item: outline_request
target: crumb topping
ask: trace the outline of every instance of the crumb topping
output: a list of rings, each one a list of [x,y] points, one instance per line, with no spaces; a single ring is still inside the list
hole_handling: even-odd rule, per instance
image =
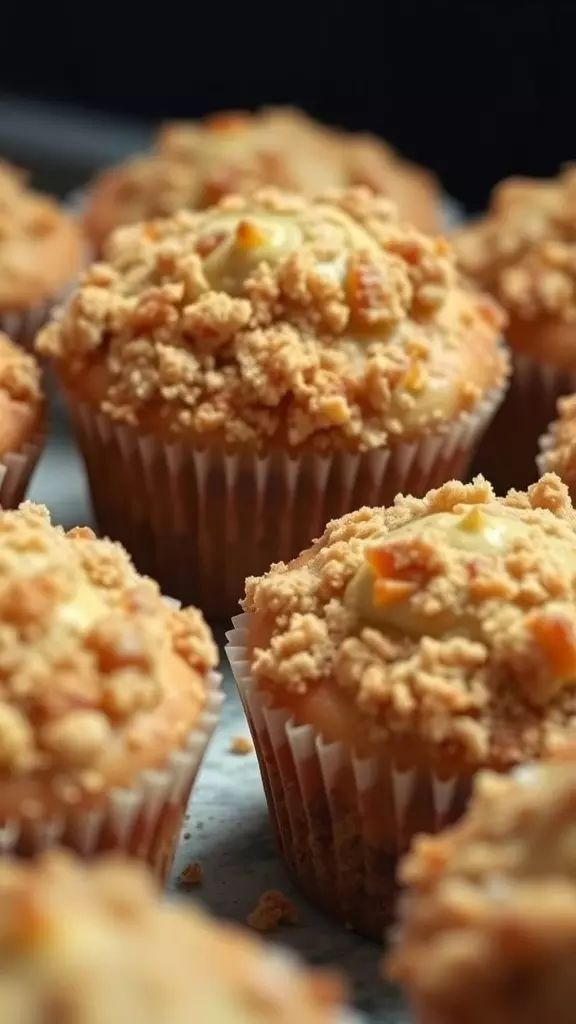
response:
[[[116,232],[108,246],[108,262],[93,265],[59,317],[38,336],[37,350],[60,361],[68,378],[79,381],[90,367],[105,362],[102,411],[116,420],[142,427],[159,426],[172,434],[218,439],[233,445],[262,445],[279,440],[294,447],[309,441],[319,448],[341,446],[364,450],[386,444],[390,437],[438,429],[474,408],[489,389],[504,381],[508,367],[495,342],[502,322],[499,311],[487,301],[457,288],[452,251],[444,239],[427,237],[397,222],[394,205],[361,189],[335,192],[313,201],[267,189],[249,198],[229,197],[205,213],[180,213],[172,219],[136,225]]]
[[[266,108],[254,114],[232,111],[215,114],[199,122],[190,121],[168,122],[159,129],[152,153],[135,157],[104,173],[96,183],[89,218],[97,216],[99,200],[112,199],[118,224],[171,215],[182,209],[204,209],[230,194],[248,194],[263,186],[276,186],[309,195],[328,188],[367,185],[377,192],[386,193],[392,179],[402,173],[404,163],[380,140],[341,132],[316,123],[301,112],[287,108]]]
[[[291,954],[266,948],[261,942],[231,925],[218,923],[196,908],[162,900],[145,873],[136,865],[110,859],[88,866],[56,852],[32,866],[4,859],[0,865],[0,1018],[6,1021],[64,1021],[68,1024],[93,1024],[94,1020],[152,1021],[156,1024],[178,1024],[190,1018],[191,1007],[195,1019],[245,1024],[250,1021],[287,1023],[295,1018],[322,1024],[334,1021],[346,992],[338,978],[325,971],[309,971]]]
[[[267,933],[277,930],[280,925],[287,924],[295,924],[299,921],[297,911],[294,905],[280,890],[268,890],[260,896],[257,906],[251,911],[246,920],[247,924],[256,931]]]
[[[501,768],[557,748],[576,722],[576,517],[564,483],[548,474],[525,493],[513,492],[501,500],[481,477],[468,485],[452,481],[421,499],[399,496],[392,508],[362,509],[329,524],[321,540],[292,563],[275,565],[264,577],[247,579],[244,607],[267,624],[268,644],[253,651],[252,670],[254,681],[282,699],[282,694],[301,696],[329,684],[359,717],[368,738],[374,743],[418,736],[433,758],[449,752],[473,765],[488,764]]]
[[[0,511],[0,777],[57,777],[61,771],[81,789],[90,788],[106,755],[121,743],[136,742],[141,718],[156,711],[167,697],[167,657],[179,658],[190,667],[190,689],[197,688],[198,702],[202,707],[205,675],[217,662],[216,648],[202,617],[194,608],[179,610],[167,605],[154,581],[138,576],[123,548],[111,542],[97,539],[91,530],[79,527],[68,532],[52,526],[46,508],[26,503],[16,511]]]
[[[0,266],[4,271],[3,256],[9,255],[12,251],[4,251],[3,244],[19,237],[32,241],[43,238],[59,225],[61,216],[57,205],[49,198],[32,191],[27,187],[26,174],[3,161],[0,161]]]
[[[487,216],[465,229],[453,239],[460,266],[464,273],[492,293],[511,312],[524,320],[533,320],[542,316],[553,317],[572,324],[576,319],[576,167],[569,166],[554,180],[543,182],[513,179],[504,182],[495,190]]]
[[[549,996],[551,987],[567,968],[571,979],[576,930],[576,837],[574,811],[576,797],[574,750],[557,763],[522,766],[508,778],[483,772],[477,779],[474,795],[466,815],[457,826],[435,837],[419,837],[401,867],[401,880],[413,889],[407,900],[399,945],[389,960],[390,975],[417,992],[418,1002],[431,1010],[446,1005],[454,1015],[438,1017],[449,1022],[460,1020],[457,1009],[469,1005],[477,989],[495,1000],[503,1016],[496,1016],[484,1002],[481,1020],[548,1020],[549,1015],[522,1016],[522,997],[513,979],[522,977],[533,999]]]
[[[543,453],[541,461],[546,470],[557,474],[563,479],[571,484],[576,474],[576,394],[559,398],[557,405],[558,418],[550,427],[549,432],[550,444]]]
[[[33,405],[38,404],[43,400],[40,369],[35,359],[14,343],[4,333],[0,332],[0,390],[5,392],[14,401],[29,403]]]

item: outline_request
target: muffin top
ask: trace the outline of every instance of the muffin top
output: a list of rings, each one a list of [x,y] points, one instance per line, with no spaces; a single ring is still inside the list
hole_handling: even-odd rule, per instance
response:
[[[123,548],[111,542],[97,539],[90,529],[80,527],[68,532],[51,525],[47,509],[26,502],[16,511],[0,511],[0,811],[14,798],[24,813],[24,796],[33,815],[35,805],[51,800],[74,803],[98,794],[104,789],[131,781],[141,768],[163,763],[169,751],[183,747],[206,702],[206,673],[216,664],[216,648],[200,613],[194,609],[178,610],[164,602],[154,581],[138,576]]]
[[[0,864],[0,1018],[11,1024],[30,1024],[37,1021],[61,1021],[70,1024],[111,1024],[112,1020],[135,1024],[187,1024],[192,1018],[204,1024],[253,1024],[301,1020],[315,1024],[336,1023],[343,987],[335,976],[300,968],[293,955],[269,948],[230,925],[217,923],[199,910],[163,902],[140,867],[111,859],[89,866],[60,853],[51,853],[34,865],[3,860]]]
[[[546,475],[526,493],[511,491],[506,498],[496,498],[490,485],[480,477],[468,485],[452,481],[421,499],[399,496],[392,508],[362,509],[329,524],[322,538],[292,563],[275,565],[265,577],[247,579],[245,609],[253,615],[250,642],[253,679],[276,704],[289,707],[297,721],[312,724],[329,741],[345,740],[363,753],[383,742],[397,754],[399,762],[414,763],[415,751],[447,774],[483,764],[502,768],[561,747],[576,720],[576,517],[565,486],[554,475]]]
[[[341,132],[319,124],[301,112],[290,108],[265,108],[255,114],[239,111],[220,112],[201,121],[170,122],[160,127],[151,153],[139,155],[105,171],[95,182],[89,195],[84,221],[88,235],[99,249],[114,227],[152,218],[173,215],[181,209],[202,209],[215,203],[227,194],[252,192],[258,186],[275,186],[312,195],[327,188],[365,185],[388,195],[399,203],[405,216],[421,216],[420,226],[430,231],[437,228],[438,204],[437,188],[430,174],[403,161],[378,138]]]
[[[9,311],[54,298],[79,267],[81,259],[81,236],[77,228],[53,199],[34,192],[27,187],[25,175],[5,162],[0,161],[0,310]]]
[[[559,398],[557,405],[558,413],[558,419],[550,426],[546,446],[538,460],[542,471],[550,471],[556,473],[569,485],[571,492],[576,482],[576,394]]]
[[[44,399],[40,369],[35,359],[14,343],[0,331],[0,458],[3,453],[18,451],[30,440],[35,428],[39,428],[43,417]]]
[[[182,212],[175,217],[118,230],[109,244],[106,263],[93,264],[59,317],[38,336],[37,350],[59,361],[59,372],[77,396],[99,406],[109,416],[144,430],[238,446],[263,447],[270,444],[366,450],[440,430],[475,410],[488,391],[504,383],[508,366],[497,342],[502,317],[491,301],[459,289],[449,243],[398,223],[393,204],[362,189],[331,193],[314,201],[272,190],[260,190],[252,198],[229,197],[203,213]]]
[[[448,1024],[470,1021],[518,1022],[574,1019],[574,950],[576,946],[576,840],[574,817],[576,802],[576,750],[572,747],[558,763],[520,766],[508,778],[485,772],[478,776],[472,801],[461,823],[435,837],[419,837],[400,869],[401,881],[412,888],[405,902],[399,943],[388,962],[390,976],[404,984],[432,1019]],[[478,999],[478,1016],[469,1012]],[[567,982],[573,998],[567,1003]]]
[[[542,181],[512,178],[501,183],[493,192],[487,214],[454,236],[453,240],[460,267],[469,278],[493,294],[514,317],[524,321],[552,318],[561,322],[572,323],[576,322],[576,167],[568,167],[555,179]]]

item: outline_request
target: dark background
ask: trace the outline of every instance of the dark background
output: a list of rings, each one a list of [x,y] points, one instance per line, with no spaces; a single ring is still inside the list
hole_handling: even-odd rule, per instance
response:
[[[399,2],[317,3],[227,4],[222,0],[206,5],[190,0],[187,6],[172,3],[135,7],[119,4],[83,9],[49,5],[37,10],[27,5],[8,13],[0,63],[0,90],[8,105],[15,94],[70,103],[85,109],[148,122],[170,116],[196,116],[221,107],[253,107],[261,103],[294,103],[331,122],[381,133],[411,157],[436,169],[448,190],[474,210],[482,206],[493,183],[508,173],[546,175],[576,156],[576,66],[575,55],[576,4],[553,2]],[[109,155],[107,146],[98,147],[98,131],[105,127],[92,119],[88,142],[70,146],[63,161],[55,152],[58,147],[56,121],[45,106],[40,120],[43,133],[53,132],[52,158],[45,143],[37,159],[29,139],[24,154],[40,175],[60,191],[78,183]],[[20,155],[0,111],[0,145],[12,155]],[[124,119],[126,149],[132,136]]]

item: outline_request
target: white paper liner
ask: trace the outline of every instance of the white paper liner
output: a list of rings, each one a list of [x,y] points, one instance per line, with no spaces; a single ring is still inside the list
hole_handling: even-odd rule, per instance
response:
[[[130,788],[112,789],[105,802],[90,811],[66,810],[56,818],[10,819],[0,824],[0,855],[34,856],[55,845],[69,847],[87,859],[113,849],[148,863],[156,877],[162,882],[166,880],[172,864],[181,825],[195,778],[210,739],[216,726],[223,698],[220,673],[213,672],[208,676],[206,705],[198,722],[187,738],[183,748],[170,754],[163,768],[142,771]]]
[[[246,647],[251,615],[241,614],[232,619],[234,628],[227,633],[226,653],[245,709],[259,759],[269,810],[282,854],[293,879],[313,901],[356,930],[380,940],[393,918],[396,895],[395,870],[398,858],[404,852],[417,831],[438,831],[459,816],[469,790],[469,782],[458,777],[443,779],[421,768],[402,771],[377,757],[360,759],[341,743],[326,744],[311,726],[297,726],[286,711],[272,708],[252,682],[249,655]],[[385,835],[374,836],[374,817],[386,822]]]
[[[325,454],[307,453],[294,457],[284,450],[266,454],[230,453],[214,448],[198,449],[183,440],[168,444],[162,438],[140,435],[132,428],[115,422],[69,395],[69,409],[86,465],[96,517],[101,532],[123,543],[132,555],[139,570],[156,578],[164,590],[201,607],[209,617],[230,616],[237,609],[246,576],[264,573],[273,562],[293,558],[324,530],[326,522],[365,505],[391,504],[398,492],[420,495],[465,472],[472,451],[503,397],[505,385],[492,389],[475,410],[464,414],[448,429],[431,434],[419,442],[359,454],[339,452]]]
[[[556,417],[556,404],[559,397],[576,391],[576,373],[548,366],[530,356],[513,354],[512,359],[513,370],[509,389],[500,408],[492,421],[479,445],[473,464],[473,472],[481,472],[492,482],[498,494],[504,494],[512,487],[524,489],[534,482],[541,470],[541,461],[537,461],[542,437]]]

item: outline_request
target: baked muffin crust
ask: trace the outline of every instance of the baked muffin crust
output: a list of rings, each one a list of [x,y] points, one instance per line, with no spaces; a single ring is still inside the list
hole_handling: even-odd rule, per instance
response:
[[[260,190],[252,198],[228,197],[204,213],[181,213],[170,219],[141,224],[116,232],[107,249],[107,262],[94,264],[61,314],[38,338],[37,351],[56,359],[68,385],[112,418],[142,429],[235,446],[310,445],[317,449],[367,450],[447,428],[506,380],[507,363],[497,344],[502,315],[489,300],[459,289],[450,245],[442,238],[432,239],[398,222],[393,204],[362,189],[331,193],[312,201],[274,190]]]
[[[264,577],[247,579],[244,608],[253,615],[250,642],[252,677],[277,706],[290,709],[297,722],[314,725],[327,741],[343,740],[364,754],[374,753],[382,744],[402,761],[416,750],[444,773],[471,772],[481,764],[501,769],[554,751],[567,742],[576,720],[576,517],[565,486],[556,476],[546,475],[526,493],[512,492],[505,498],[496,498],[489,484],[479,477],[470,486],[452,481],[421,499],[399,496],[393,508],[362,509],[329,524],[322,538],[292,563],[275,565]]]
[[[5,162],[0,161],[0,311],[16,310],[54,298],[80,266],[82,253],[81,235],[76,226],[64,213],[55,201],[28,188],[25,175]]]
[[[73,806],[97,796],[113,786],[129,784],[141,768],[162,764],[168,752],[182,746],[204,707],[206,674],[216,665],[217,651],[200,613],[193,609],[178,610],[163,601],[156,583],[137,574],[121,546],[96,538],[90,529],[79,527],[68,532],[51,525],[47,509],[26,502],[18,511],[0,511],[0,814],[8,819],[11,813],[34,815],[57,803]]]
[[[436,837],[419,837],[401,869],[401,880],[412,889],[406,899],[399,942],[388,961],[389,976],[405,986],[421,1024],[472,1024],[488,1021],[498,1024],[540,1024],[543,1020],[567,1024],[573,1020],[575,991],[573,966],[576,947],[576,851],[574,825],[576,752],[573,748],[555,763],[522,766],[509,777],[480,774],[468,812],[457,826]]]
[[[134,865],[108,859],[87,868],[66,855],[55,853],[27,866],[4,859],[0,865],[0,1017],[11,1024],[31,1024],[36,1021],[64,1021],[68,1024],[111,1024],[117,1020],[132,1024],[183,1024],[191,1019],[235,1024],[284,1023],[298,1019],[315,1024],[336,1022],[344,988],[336,977],[324,972],[313,973],[299,967],[291,955],[271,950],[231,925],[216,923],[198,909],[162,902],[146,874]]]

